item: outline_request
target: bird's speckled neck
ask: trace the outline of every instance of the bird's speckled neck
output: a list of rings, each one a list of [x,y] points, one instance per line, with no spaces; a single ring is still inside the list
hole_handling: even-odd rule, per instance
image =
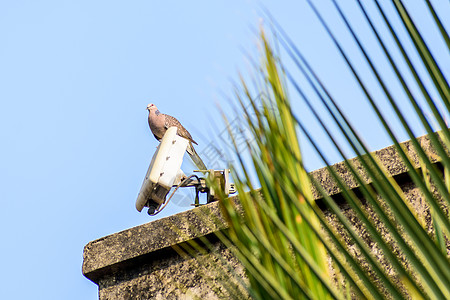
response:
[[[160,115],[161,114],[159,110],[156,110],[155,113],[156,115]]]

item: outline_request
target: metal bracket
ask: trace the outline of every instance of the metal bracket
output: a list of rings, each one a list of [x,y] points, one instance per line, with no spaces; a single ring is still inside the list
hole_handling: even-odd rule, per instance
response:
[[[196,175],[192,175],[182,179],[177,180],[178,184],[172,186],[175,188],[170,196],[167,201],[164,199],[160,199],[162,205],[152,205],[149,200],[146,206],[149,207],[148,214],[153,216],[159,213],[168,203],[177,190],[182,187],[195,187],[195,196],[194,203],[190,205],[197,207],[218,200],[218,196],[207,184],[207,180],[204,178],[200,178]],[[221,190],[227,196],[236,192],[234,184],[229,181],[230,169],[225,169],[223,170],[194,170],[194,172],[208,173],[208,175],[210,182],[214,182]],[[201,205],[199,194],[201,193],[206,193],[206,197],[207,203]]]

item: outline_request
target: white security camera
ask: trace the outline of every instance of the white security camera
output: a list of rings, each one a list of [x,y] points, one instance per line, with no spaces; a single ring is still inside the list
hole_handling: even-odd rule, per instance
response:
[[[135,207],[140,213],[144,207],[148,207],[148,214],[153,216],[160,212],[168,203],[176,191],[181,187],[194,187],[196,196],[194,206],[204,205],[199,203],[199,193],[206,193],[207,203],[218,200],[218,196],[215,190],[210,188],[207,184],[208,181],[221,190],[223,194],[228,195],[236,192],[234,185],[229,181],[230,169],[218,170],[202,170],[193,172],[199,172],[206,173],[209,180],[205,178],[200,178],[194,174],[186,176],[181,169],[184,155],[189,145],[189,141],[177,134],[177,127],[170,127],[164,135],[152,159],[136,201]],[[166,198],[170,191],[174,186],[175,188],[167,200]]]
[[[165,201],[167,195],[172,187],[179,184],[182,178],[186,177],[182,171],[181,166],[184,154],[188,146],[189,141],[177,135],[177,127],[170,127],[164,135],[152,159],[136,201],[136,208],[140,213],[144,207],[149,207],[148,213],[153,214]]]

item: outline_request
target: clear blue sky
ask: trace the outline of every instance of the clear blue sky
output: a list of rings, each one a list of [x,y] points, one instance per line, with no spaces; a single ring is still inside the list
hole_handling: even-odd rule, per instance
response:
[[[216,103],[226,106],[222,92],[232,96],[230,79],[236,80],[238,70],[246,72],[248,66],[242,49],[255,54],[256,39],[251,29],[259,27],[258,1],[153,1],[18,0],[0,2],[0,141],[0,220],[2,271],[0,277],[0,299],[97,299],[97,286],[85,278],[81,272],[83,246],[91,240],[154,220],[145,213],[138,213],[133,205],[157,143],[148,129],[146,105],[153,102],[164,112],[177,117],[198,141],[200,152],[211,141],[216,139],[223,127]],[[372,118],[362,103],[361,92],[356,88],[332,46],[304,1],[285,1],[277,5],[272,1],[262,1],[303,50],[362,132],[373,151],[391,144],[372,122]],[[427,36],[437,56],[442,58],[446,74],[450,75],[448,51],[439,45],[434,29],[425,26]],[[450,8],[447,0],[435,0],[441,17],[449,30]],[[189,208],[189,202],[173,202],[157,217],[163,217]],[[309,155],[310,149],[305,145],[305,156],[309,170],[322,166],[321,162]],[[413,0],[412,11],[424,10]],[[332,27],[339,33],[342,24],[335,23]],[[324,11],[327,16],[332,15],[329,5]],[[352,19],[357,24],[362,20],[355,15]],[[183,165],[185,173],[189,173],[189,165]],[[356,11],[349,7],[348,12],[352,16]],[[427,23],[427,19],[418,18],[418,22]]]

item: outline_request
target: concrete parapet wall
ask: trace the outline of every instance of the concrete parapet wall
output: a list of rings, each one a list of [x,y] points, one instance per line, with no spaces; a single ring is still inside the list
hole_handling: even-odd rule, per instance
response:
[[[226,229],[227,225],[220,211],[219,202],[214,202],[197,208],[119,232],[88,243],[84,248],[83,274],[99,286],[99,299],[198,299],[229,299],[229,287],[240,280],[246,280],[244,268],[231,253],[217,238],[214,233]],[[423,201],[420,192],[409,179],[406,168],[396,153],[393,146],[374,152],[379,161],[384,165],[388,173],[396,179],[411,204],[429,226],[428,206]],[[336,201],[375,255],[383,262],[383,255],[371,241],[364,227],[359,224],[358,219],[352,211],[340,198],[340,191],[325,168],[310,173]],[[358,189],[357,184],[343,163],[339,163],[333,166],[351,188]],[[417,139],[435,164],[440,158],[432,148],[426,136]],[[419,169],[419,161],[413,150],[410,142],[406,142],[401,145],[409,154],[415,166]],[[313,188],[313,193],[320,208],[324,208],[318,192]],[[324,209],[325,214],[330,222],[335,222],[338,228],[334,215]],[[351,161],[359,169],[360,164],[357,160]],[[224,267],[221,261],[228,261],[228,267]],[[381,231],[384,224],[379,224]]]

